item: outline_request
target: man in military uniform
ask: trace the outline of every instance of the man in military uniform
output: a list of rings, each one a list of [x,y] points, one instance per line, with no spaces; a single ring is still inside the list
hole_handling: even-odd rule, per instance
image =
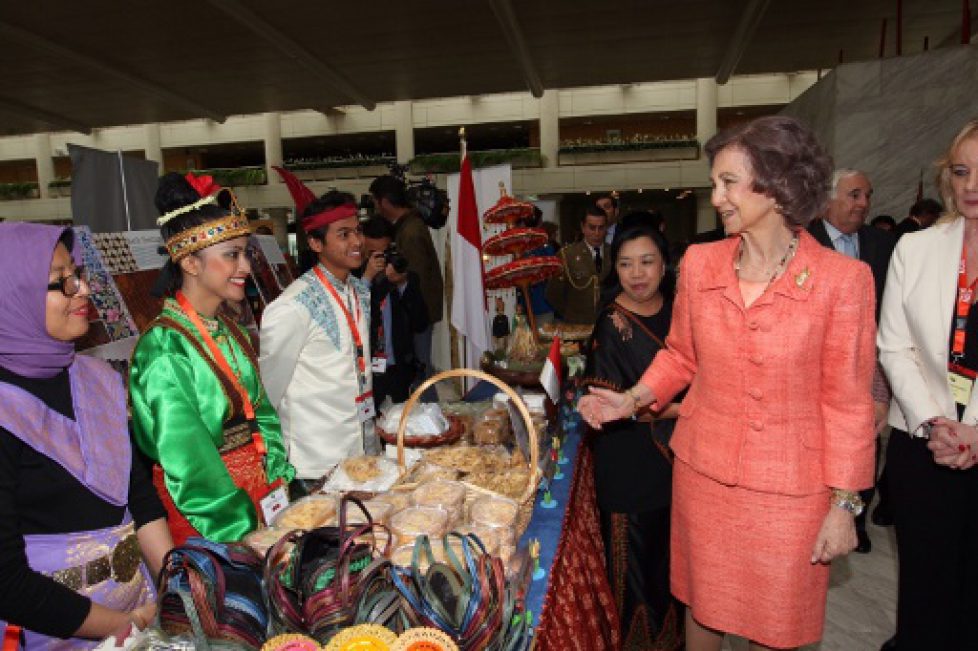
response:
[[[568,323],[593,324],[596,319],[597,304],[600,296],[601,282],[610,270],[609,247],[605,241],[607,226],[607,215],[598,205],[590,204],[581,222],[583,239],[565,247],[558,253],[563,266],[561,274],[552,278],[547,285],[546,299],[554,308],[560,319]]]

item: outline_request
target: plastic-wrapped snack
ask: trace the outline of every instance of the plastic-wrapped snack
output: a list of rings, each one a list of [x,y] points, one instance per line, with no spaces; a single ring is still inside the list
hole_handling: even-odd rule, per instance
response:
[[[391,505],[391,509],[388,513],[388,519],[398,512],[412,505],[411,498],[411,493],[408,491],[390,491],[375,496],[369,501],[376,502],[385,502]]]
[[[294,529],[302,529],[306,530],[327,525],[334,519],[337,509],[336,501],[334,497],[323,495],[311,495],[300,499],[291,504],[279,514],[272,524],[276,528],[288,531]]]
[[[512,467],[499,471],[473,472],[465,478],[467,482],[513,499],[519,499],[525,491],[529,477],[529,470],[525,467]]]
[[[243,538],[243,542],[260,555],[264,557],[269,549],[277,543],[288,531],[271,527],[267,528],[260,528],[248,534]]]
[[[423,482],[440,479],[449,480],[454,480],[458,479],[459,471],[453,468],[443,466],[428,462],[422,462],[415,473],[415,477],[418,482]]]
[[[382,499],[378,497],[365,501],[364,505],[369,513],[373,521],[386,524],[392,512],[393,506],[389,501]],[[368,521],[361,510],[353,505],[347,508],[347,524],[364,524]]]
[[[458,482],[447,480],[436,480],[426,482],[418,486],[412,493],[412,502],[417,506],[440,508],[449,514],[448,528],[452,528],[460,523],[464,517],[464,506],[466,491],[465,486]]]
[[[455,529],[456,532],[468,535],[471,534],[476,536],[483,544],[490,555],[497,556],[501,539],[510,539],[513,537],[511,532],[504,531],[498,528],[476,523],[469,523],[461,526]]]
[[[413,543],[417,536],[426,534],[433,539],[441,538],[447,533],[449,513],[441,509],[429,507],[415,507],[407,508],[392,516],[389,527],[395,538],[394,545],[399,546],[409,543]]]
[[[500,546],[511,545],[515,543],[516,535],[516,526],[519,509],[518,504],[513,500],[500,497],[487,496],[476,499],[472,504],[469,513],[469,520],[474,525],[481,525],[497,529],[496,535]]]
[[[505,409],[494,408],[486,410],[476,422],[473,437],[474,442],[478,445],[485,445],[504,444],[512,440],[512,431],[507,410]]]

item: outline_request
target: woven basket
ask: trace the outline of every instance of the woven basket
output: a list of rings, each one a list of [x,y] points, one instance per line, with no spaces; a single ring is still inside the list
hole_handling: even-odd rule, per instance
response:
[[[404,446],[415,448],[428,448],[451,444],[460,440],[465,428],[462,419],[456,415],[447,414],[446,418],[449,423],[449,428],[441,434],[430,436],[415,436],[405,435]],[[376,430],[379,437],[386,443],[393,445],[397,444],[397,433],[390,433],[377,426]]]
[[[532,516],[535,495],[541,476],[539,469],[539,445],[538,434],[533,426],[531,416],[524,402],[510,386],[501,380],[484,372],[472,369],[460,368],[441,372],[428,379],[413,392],[404,405],[397,433],[397,460],[402,479],[406,477],[407,471],[404,450],[407,418],[425,390],[442,380],[463,377],[471,377],[491,383],[510,398],[524,420],[529,438],[529,470],[526,487],[521,497],[517,500],[519,507],[515,525],[515,536],[517,540],[526,529]],[[489,495],[511,499],[493,491],[463,481],[466,488],[465,509],[466,514],[476,499]],[[401,491],[411,487],[408,484],[399,484],[396,488]]]

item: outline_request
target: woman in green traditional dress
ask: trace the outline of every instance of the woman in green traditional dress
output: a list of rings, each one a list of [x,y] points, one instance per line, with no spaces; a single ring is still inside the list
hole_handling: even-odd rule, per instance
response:
[[[158,221],[170,257],[161,276],[162,291],[167,295],[163,310],[139,340],[132,359],[129,390],[136,443],[154,463],[153,479],[168,514],[169,527],[177,546],[195,534],[220,542],[236,541],[262,524],[274,501],[283,498],[284,485],[294,478],[294,468],[287,462],[279,420],[264,391],[249,336],[237,325],[217,313],[224,301],[242,301],[250,268],[246,253],[249,231],[248,221],[230,193],[214,184],[211,178],[169,174],[162,178],[155,200],[162,217]]]

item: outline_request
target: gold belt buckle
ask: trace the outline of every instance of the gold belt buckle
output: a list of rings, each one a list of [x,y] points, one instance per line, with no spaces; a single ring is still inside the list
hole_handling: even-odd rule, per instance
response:
[[[137,537],[134,533],[125,537],[114,549],[111,556],[111,576],[117,583],[125,584],[132,580],[138,570],[141,560],[140,550]]]

